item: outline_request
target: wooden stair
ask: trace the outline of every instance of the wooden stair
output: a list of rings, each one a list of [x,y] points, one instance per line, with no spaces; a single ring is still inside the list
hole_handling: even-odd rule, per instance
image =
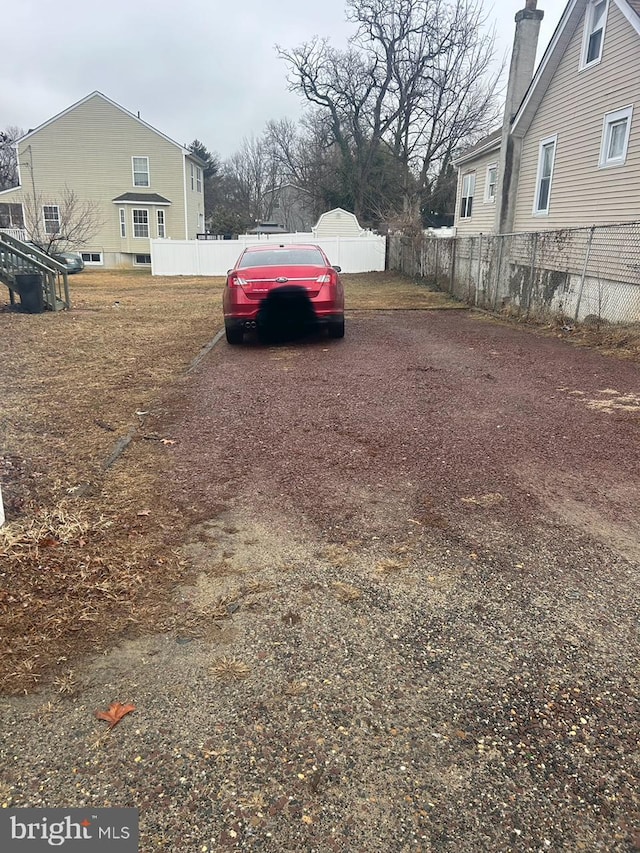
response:
[[[8,287],[11,304],[15,304],[15,296],[18,294],[25,309],[31,313],[38,313],[43,310],[59,311],[71,308],[68,281],[68,274],[64,265],[42,252],[32,245],[24,242],[6,233],[0,232],[0,282]]]

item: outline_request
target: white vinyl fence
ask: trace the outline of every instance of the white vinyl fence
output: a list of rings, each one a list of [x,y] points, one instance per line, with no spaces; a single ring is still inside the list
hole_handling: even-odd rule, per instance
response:
[[[323,249],[333,265],[339,265],[344,273],[379,271],[385,270],[386,240],[384,236],[369,234],[353,237],[314,238],[311,233],[294,233],[296,234],[258,235],[242,236],[235,240],[179,240],[157,239],[151,240],[152,274],[160,276],[222,276],[233,266],[243,249],[249,245],[272,243],[306,243],[318,245]]]

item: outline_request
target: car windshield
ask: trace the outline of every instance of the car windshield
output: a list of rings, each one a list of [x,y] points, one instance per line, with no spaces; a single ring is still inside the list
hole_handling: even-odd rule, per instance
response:
[[[263,266],[320,266],[324,267],[326,263],[322,254],[318,249],[312,248],[276,248],[272,250],[249,251],[243,254],[239,264],[239,268],[245,268]]]

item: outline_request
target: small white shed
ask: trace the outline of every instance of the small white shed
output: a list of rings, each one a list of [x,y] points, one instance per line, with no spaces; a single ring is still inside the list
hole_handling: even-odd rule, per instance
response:
[[[356,237],[364,235],[366,232],[360,225],[355,214],[349,212],[341,208],[336,208],[322,214],[319,218],[317,223],[312,230],[314,237],[318,238],[331,237]]]

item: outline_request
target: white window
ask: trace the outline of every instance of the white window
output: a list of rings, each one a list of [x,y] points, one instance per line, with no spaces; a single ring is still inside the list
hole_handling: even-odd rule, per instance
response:
[[[133,181],[133,185],[137,187],[150,187],[149,158],[145,156],[132,156]]]
[[[120,227],[121,238],[126,238],[126,213],[124,208],[119,209]]]
[[[194,165],[192,162],[190,165],[191,186],[192,192],[194,189]]]
[[[495,202],[496,195],[497,175],[497,164],[494,163],[487,166],[487,169],[485,185],[485,202],[490,203]]]
[[[60,214],[58,205],[43,205],[43,216],[45,233],[49,235],[56,235],[60,230]]]
[[[103,265],[103,260],[101,252],[82,252],[81,255],[85,265]]]
[[[196,167],[196,186],[197,192],[202,192],[202,170],[200,167]]]
[[[133,225],[133,236],[136,238],[149,238],[149,213],[147,209],[132,209]]]
[[[462,183],[460,214],[460,218],[470,218],[472,214],[473,198],[475,186],[475,172],[469,172],[463,176]]]
[[[633,108],[628,107],[624,109],[606,114],[604,118],[599,164],[600,167],[623,165],[626,159],[632,116]]]
[[[602,55],[607,14],[608,0],[590,0],[586,10],[582,52],[580,68],[594,65],[600,62]]]
[[[542,140],[540,144],[535,197],[533,211],[534,215],[544,215],[548,214],[557,140],[557,134]]]
[[[157,210],[157,234],[158,238],[166,238],[165,217],[165,210]]]
[[[134,257],[134,265],[142,265],[147,266],[151,265],[151,254],[136,254]]]

